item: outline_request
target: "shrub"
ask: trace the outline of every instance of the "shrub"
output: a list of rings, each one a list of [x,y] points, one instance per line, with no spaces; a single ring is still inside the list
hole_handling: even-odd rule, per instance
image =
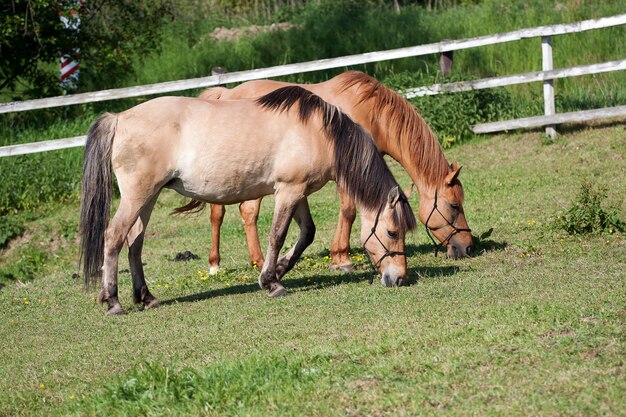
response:
[[[602,208],[602,202],[607,196],[607,188],[596,186],[591,181],[586,181],[581,184],[579,192],[571,208],[563,215],[558,215],[554,223],[557,228],[562,229],[571,235],[578,234],[585,234],[606,232],[611,233],[618,231],[624,231],[626,224],[619,218],[617,210],[606,210]]]

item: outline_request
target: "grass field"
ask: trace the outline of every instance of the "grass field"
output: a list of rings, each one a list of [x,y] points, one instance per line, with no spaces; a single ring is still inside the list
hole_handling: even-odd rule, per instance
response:
[[[625,415],[626,392],[626,242],[621,232],[572,236],[551,226],[571,205],[584,180],[610,188],[603,206],[625,216],[626,126],[619,124],[565,130],[555,143],[547,145],[539,132],[493,136],[452,148],[446,155],[464,166],[461,176],[466,192],[466,216],[476,236],[492,228],[492,234],[478,242],[475,257],[459,261],[434,256],[423,229],[408,237],[411,286],[391,289],[367,284],[371,271],[353,234],[353,257],[359,269],[353,274],[329,272],[327,255],[338,208],[333,186],[328,186],[309,199],[319,233],[303,259],[284,280],[290,296],[271,300],[256,285],[256,272],[247,266],[243,229],[234,208],[229,209],[223,231],[223,274],[207,276],[208,213],[190,217],[169,217],[168,212],[182,201],[178,196],[164,192],[151,221],[144,253],[146,276],[162,307],[144,312],[132,307],[127,261],[120,263],[120,300],[130,313],[121,317],[106,317],[95,301],[96,291],[83,291],[81,278],[76,278],[78,202],[52,208],[27,223],[26,233],[0,254],[0,269],[11,269],[30,253],[39,269],[37,278],[29,282],[7,282],[0,290],[0,415],[252,415],[371,416],[436,415]],[[264,201],[260,224],[263,240],[271,223],[271,198]],[[172,263],[173,256],[188,249],[202,259]],[[400,184],[408,185],[408,177],[393,163]],[[291,229],[287,245],[294,243],[296,232]]]

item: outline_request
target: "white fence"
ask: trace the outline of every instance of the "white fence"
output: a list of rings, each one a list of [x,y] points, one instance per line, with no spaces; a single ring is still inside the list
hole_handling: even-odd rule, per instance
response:
[[[542,37],[543,71],[470,81],[416,88],[401,92],[407,98],[451,92],[488,88],[524,83],[542,81],[544,85],[545,116],[478,125],[472,129],[478,134],[527,127],[549,126],[547,133],[554,137],[554,130],[550,125],[566,122],[590,120],[589,118],[626,116],[626,106],[582,112],[554,114],[554,93],[552,84],[554,79],[626,69],[626,59],[603,63],[586,65],[554,70],[552,66],[552,36],[622,25],[626,24],[626,14],[615,16],[564,24],[528,28],[505,33],[484,36],[460,40],[444,41],[430,44],[306,62],[177,81],[48,98],[0,104],[0,113],[15,112],[165,93],[214,86],[222,84],[301,73],[409,57],[426,55],[514,41],[536,37]],[[1,147],[0,157],[80,146],[84,146],[85,136]]]

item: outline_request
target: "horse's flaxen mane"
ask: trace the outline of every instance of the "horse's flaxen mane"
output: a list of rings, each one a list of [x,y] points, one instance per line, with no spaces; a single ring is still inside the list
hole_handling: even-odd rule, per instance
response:
[[[420,171],[425,182],[432,185],[438,185],[442,183],[449,172],[449,165],[443,153],[440,145],[435,135],[427,124],[411,103],[372,77],[359,71],[348,71],[340,75],[342,92],[356,85],[359,89],[359,103],[364,103],[372,100],[371,118],[387,117],[382,120],[385,126],[389,142],[396,141],[395,145],[400,149],[402,153],[408,152],[414,165],[420,167]]]
[[[397,183],[377,149],[372,139],[364,130],[336,107],[326,102],[313,93],[299,86],[290,86],[277,89],[255,101],[264,108],[280,112],[287,111],[298,102],[298,114],[301,121],[305,123],[316,113],[321,114],[326,135],[332,142],[334,146],[334,159],[337,185],[344,190],[360,205],[370,210],[378,210],[382,205],[387,203],[388,193]],[[401,204],[396,206],[394,223],[404,230],[413,230],[416,226],[415,218],[406,198],[401,198]]]

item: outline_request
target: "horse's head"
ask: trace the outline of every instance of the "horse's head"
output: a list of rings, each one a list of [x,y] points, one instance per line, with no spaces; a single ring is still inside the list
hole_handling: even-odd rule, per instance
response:
[[[361,210],[361,239],[368,255],[379,273],[381,273],[381,283],[387,287],[406,284],[407,268],[405,250],[405,237],[408,231],[413,230],[417,224],[407,199],[399,188],[395,187],[389,192],[387,202],[380,207],[377,212]]]
[[[443,183],[438,185],[434,190],[420,190],[420,199],[419,218],[425,225],[429,236],[434,235],[446,249],[448,257],[455,259],[470,255],[473,239],[470,230],[466,221],[462,204],[464,198],[463,189],[458,177],[461,168],[454,162],[450,167]],[[438,246],[433,240],[434,245]]]

